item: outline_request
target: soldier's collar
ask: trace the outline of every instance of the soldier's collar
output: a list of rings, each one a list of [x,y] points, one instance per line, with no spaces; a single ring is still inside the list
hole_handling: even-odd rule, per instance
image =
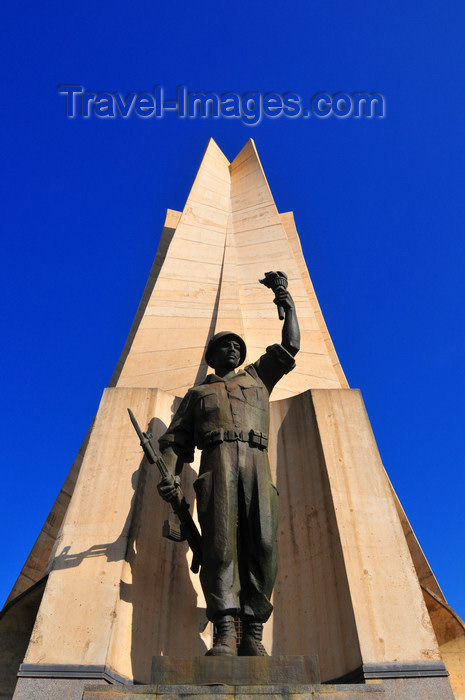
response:
[[[224,382],[225,384],[225,379],[215,374],[210,374],[206,376],[204,383],[206,384],[218,382]]]
[[[241,375],[245,374],[244,370],[241,370],[237,372],[233,376],[227,379],[221,377],[213,373],[206,376],[204,383],[205,384],[220,382],[226,383],[234,380]]]

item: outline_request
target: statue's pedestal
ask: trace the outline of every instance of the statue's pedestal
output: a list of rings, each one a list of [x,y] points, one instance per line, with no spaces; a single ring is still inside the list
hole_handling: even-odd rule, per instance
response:
[[[282,684],[265,686],[255,685],[221,685],[185,686],[175,685],[135,686],[130,691],[127,687],[116,690],[102,687],[84,691],[83,700],[256,700],[331,700],[388,700],[384,687],[371,685],[290,685]],[[419,695],[410,697],[418,699]]]
[[[355,684],[320,684],[317,654],[305,656],[247,657],[198,657],[188,658],[162,657],[158,656],[153,658],[151,685],[95,685],[85,687],[81,700],[266,700],[279,700],[283,698],[290,700],[393,700],[398,697],[407,700],[451,700],[450,686],[446,677],[419,678],[415,677],[400,677],[387,673],[381,680],[375,679]]]
[[[152,666],[151,683],[157,685],[171,686],[179,684],[184,686],[199,685],[256,686],[286,684],[311,684],[320,682],[320,676],[317,654],[302,656],[277,656],[273,657],[233,656],[219,656],[184,658],[163,657],[159,656],[153,658]]]
[[[84,692],[83,700],[128,700],[182,700],[224,700],[232,699],[239,700],[280,700],[284,698],[288,700],[386,700],[385,688],[369,686],[327,686],[323,685],[293,686],[282,685],[279,686],[137,686],[131,691],[126,690],[114,691],[96,689]]]
[[[204,657],[186,658],[154,657],[152,667],[152,686],[94,686],[85,690],[82,700],[174,700],[189,698],[193,700],[219,700],[226,698],[245,700],[277,700],[281,698],[300,700],[347,700],[385,700],[385,691],[383,685],[320,685],[318,658],[316,654],[307,656],[249,657]]]
[[[81,700],[284,700],[358,700],[393,700],[400,698],[407,700],[450,700],[450,686],[444,687],[443,679],[423,680],[425,679],[386,680],[382,682],[362,684],[294,684],[254,685],[225,685],[221,684],[201,685],[166,685],[102,686],[86,687]],[[80,700],[81,696],[74,696]]]

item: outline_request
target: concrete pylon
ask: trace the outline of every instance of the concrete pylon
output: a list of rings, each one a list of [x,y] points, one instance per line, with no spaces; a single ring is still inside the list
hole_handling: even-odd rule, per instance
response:
[[[204,654],[213,637],[198,577],[189,571],[190,554],[185,543],[175,544],[161,537],[161,527],[170,510],[155,493],[158,474],[145,462],[125,408],[131,407],[144,430],[149,427],[156,437],[164,431],[187,388],[203,380],[207,370],[203,355],[210,335],[220,330],[232,330],[244,336],[251,362],[271,343],[280,341],[281,326],[267,290],[257,282],[267,270],[285,269],[298,312],[303,342],[296,369],[281,380],[272,394],[269,454],[273,475],[280,494],[279,571],[274,594],[275,611],[266,627],[264,643],[272,656],[318,654],[322,682],[382,683],[383,698],[462,698],[465,631],[462,622],[447,604],[398,501],[381,462],[359,390],[349,388],[324,321],[302,253],[292,213],[279,214],[252,140],[231,163],[210,139],[183,212],[168,211],[152,271],[120,359],[79,454],[5,606],[0,623],[3,638],[0,698],[11,697],[19,670],[14,698],[81,697],[85,683],[149,683],[153,656],[195,657]],[[198,460],[184,469],[182,485],[188,501],[194,503],[193,484],[198,466]]]

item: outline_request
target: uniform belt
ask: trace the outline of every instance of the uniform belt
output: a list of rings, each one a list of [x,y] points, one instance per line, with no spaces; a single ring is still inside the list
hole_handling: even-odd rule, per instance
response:
[[[260,431],[251,430],[247,431],[239,430],[229,430],[219,429],[214,431],[211,431],[204,436],[203,441],[204,447],[225,442],[239,441],[248,443],[251,446],[266,449],[268,445],[268,436]]]

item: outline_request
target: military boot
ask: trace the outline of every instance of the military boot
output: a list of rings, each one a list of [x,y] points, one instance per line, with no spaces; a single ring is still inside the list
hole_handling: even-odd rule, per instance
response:
[[[238,655],[243,656],[268,656],[268,655],[262,643],[263,627],[263,623],[254,621],[243,620],[243,636],[238,651]]]
[[[209,656],[222,655],[237,655],[237,641],[234,617],[230,615],[223,615],[215,620],[216,638],[214,646],[205,654]]]

